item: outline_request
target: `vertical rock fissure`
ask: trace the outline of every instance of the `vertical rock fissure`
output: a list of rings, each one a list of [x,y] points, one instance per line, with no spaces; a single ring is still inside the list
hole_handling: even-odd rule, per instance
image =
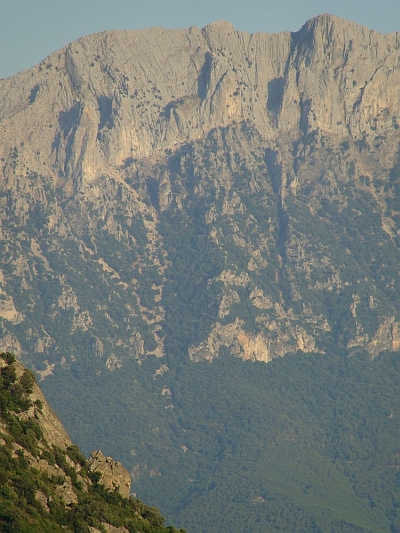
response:
[[[279,260],[279,268],[278,272],[279,278],[279,287],[284,303],[288,305],[290,298],[290,289],[287,280],[287,274],[286,270],[287,264],[287,256],[288,226],[288,216],[284,206],[283,189],[283,174],[282,165],[279,161],[279,152],[267,148],[265,155],[265,161],[270,179],[275,198],[277,213],[278,230],[277,231],[277,249]]]

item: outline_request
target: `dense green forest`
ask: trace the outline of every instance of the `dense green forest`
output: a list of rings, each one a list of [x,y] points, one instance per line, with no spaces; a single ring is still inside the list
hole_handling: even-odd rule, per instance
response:
[[[225,354],[211,363],[170,362],[168,372],[157,373],[161,363],[155,358],[148,358],[142,365],[132,362],[131,367],[98,375],[83,371],[71,377],[61,373],[44,382],[46,390],[73,437],[87,454],[96,444],[131,468],[134,475],[132,490],[142,499],[158,506],[169,519],[196,533],[215,531],[226,533],[245,531],[343,533],[400,532],[400,423],[400,353],[384,353],[372,360],[363,355],[299,354],[276,360],[269,364],[246,362]]]
[[[0,368],[0,531],[8,533],[51,533],[62,532],[89,533],[95,527],[97,531],[106,532],[105,525],[110,524],[116,527],[124,527],[131,533],[178,533],[176,529],[164,526],[164,519],[156,508],[149,507],[136,499],[122,497],[119,492],[106,489],[99,481],[99,473],[90,471],[87,460],[80,452],[78,447],[73,445],[65,450],[45,442],[37,414],[44,407],[39,399],[33,403],[30,398],[35,382],[34,375],[27,369],[19,378],[16,368],[14,355],[8,352],[0,354],[2,361]],[[60,493],[67,479],[71,483],[78,500],[67,504]],[[35,467],[35,459],[41,459],[57,469],[58,474],[53,475]]]

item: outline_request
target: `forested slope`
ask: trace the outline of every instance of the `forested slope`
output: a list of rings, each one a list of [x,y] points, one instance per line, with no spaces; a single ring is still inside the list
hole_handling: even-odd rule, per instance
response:
[[[89,449],[93,438],[129,465],[133,475],[132,489],[141,499],[158,504],[169,518],[195,532],[271,531],[300,532],[376,532],[399,531],[400,465],[400,395],[400,353],[385,353],[371,361],[365,356],[348,357],[342,354],[294,355],[268,364],[245,362],[226,355],[211,363],[171,365],[169,372],[157,375],[158,363],[150,357],[140,368],[132,367],[133,381],[130,373],[120,369],[109,375],[68,380],[61,373],[56,381],[57,393],[51,393],[68,428],[84,449]],[[100,409],[103,416],[95,419],[93,413]],[[118,397],[112,392],[118,386]]]

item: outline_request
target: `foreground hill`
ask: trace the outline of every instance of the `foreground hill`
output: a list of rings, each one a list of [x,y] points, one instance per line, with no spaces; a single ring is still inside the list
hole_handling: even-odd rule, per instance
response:
[[[89,463],[72,443],[63,427],[50,408],[36,383],[32,372],[23,368],[10,352],[0,353],[0,474],[1,478],[0,497],[0,532],[47,533],[66,531],[84,533],[108,532],[113,533],[145,532],[154,533],[179,533],[172,527],[163,527],[164,521],[157,509],[148,507],[140,502],[129,497],[130,476],[122,466],[100,452],[93,453]]]
[[[333,16],[323,15],[309,21],[296,33],[248,35],[221,21],[201,29],[106,32],[81,39],[52,54],[39,65],[0,82],[0,348],[18,354],[43,379],[43,387],[75,438],[87,453],[97,444],[130,467],[134,475],[134,492],[200,533],[215,531],[215,519],[228,509],[234,524],[218,523],[218,531],[326,531],[378,531],[398,528],[396,480],[398,446],[391,436],[397,429],[392,392],[398,387],[395,355],[400,347],[400,198],[400,34],[382,35]],[[291,377],[294,396],[280,373]],[[381,439],[391,444],[380,454]],[[216,511],[204,517],[205,504]],[[244,397],[236,404],[236,390]]]

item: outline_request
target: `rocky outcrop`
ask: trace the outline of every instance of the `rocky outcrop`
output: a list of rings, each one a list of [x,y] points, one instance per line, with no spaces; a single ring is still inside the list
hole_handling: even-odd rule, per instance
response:
[[[293,353],[297,351],[308,352],[316,352],[317,350],[315,339],[300,327],[294,327],[293,330],[285,331],[275,331],[279,328],[275,322],[270,323],[267,327],[270,332],[263,334],[255,334],[246,332],[243,328],[244,326],[243,322],[236,320],[236,322],[225,326],[217,324],[209,336],[206,341],[197,346],[193,346],[189,348],[189,355],[193,361],[211,360],[219,356],[221,348],[225,348],[232,354],[245,360],[269,362],[275,357],[281,357],[289,353]]]
[[[102,526],[106,532],[107,533],[127,533],[130,531],[124,527],[116,527],[109,524],[106,524]],[[94,527],[90,527],[89,529],[90,533],[102,533],[100,530]]]
[[[99,472],[101,476],[99,482],[107,488],[111,490],[116,490],[124,497],[129,497],[130,493],[131,478],[129,473],[120,462],[116,461],[109,457],[106,457],[100,450],[98,451],[92,452],[89,461],[89,469],[93,472]]]
[[[49,479],[55,479],[59,480],[54,493],[68,506],[78,503],[78,494],[76,483],[87,489],[91,481],[82,477],[83,473],[81,462],[84,457],[79,458],[68,434],[58,418],[47,402],[40,388],[35,381],[32,373],[28,371],[16,359],[9,353],[0,355],[0,375],[12,368],[16,376],[16,383],[23,387],[24,397],[29,398],[29,407],[16,414],[22,420],[34,420],[40,429],[41,438],[38,442],[40,454],[36,455],[26,449],[18,443],[13,444],[14,451],[22,451],[27,455],[30,465],[37,470],[45,473]],[[129,498],[131,479],[128,471],[118,462],[109,457],[105,457],[101,452],[92,452],[88,465],[89,471],[101,473],[100,481],[107,489],[116,490],[125,498]],[[36,498],[44,508],[48,510],[48,499],[42,491],[37,491]],[[69,450],[73,450],[73,456],[78,457],[74,462],[68,454]],[[54,460],[53,449],[59,450],[58,459]],[[0,419],[1,430],[7,434],[7,426],[2,424]],[[75,478],[75,484],[71,479],[72,471]],[[6,445],[5,440],[1,445]]]
[[[373,357],[377,356],[382,350],[393,351],[399,351],[400,347],[400,322],[395,321],[393,317],[389,317],[379,325],[378,329],[375,335],[371,340],[372,341],[366,343],[365,347],[368,353]]]

